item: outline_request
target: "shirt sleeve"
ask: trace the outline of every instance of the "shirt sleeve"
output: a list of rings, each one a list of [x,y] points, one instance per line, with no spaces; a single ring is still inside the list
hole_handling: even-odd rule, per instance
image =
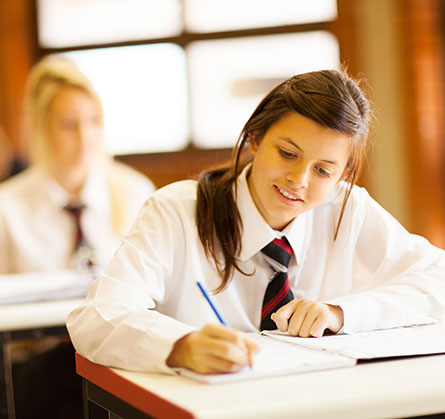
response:
[[[355,208],[352,222],[354,227],[350,231],[350,246],[353,246],[353,291],[350,295],[330,300],[329,303],[340,305],[344,313],[344,326],[342,331],[346,333],[432,323],[442,318],[445,311],[445,251],[430,244],[425,238],[409,233],[386,211],[371,198],[364,189],[359,188],[352,204]]]
[[[183,245],[184,228],[180,218],[173,209],[166,206],[159,199],[150,198],[144,206],[135,224],[101,277],[93,283],[85,303],[68,315],[67,326],[76,350],[91,361],[106,365],[124,368],[130,370],[172,373],[165,363],[175,341],[195,329],[155,310],[168,296],[168,288],[174,285],[174,271],[181,271],[182,259],[176,256]]]

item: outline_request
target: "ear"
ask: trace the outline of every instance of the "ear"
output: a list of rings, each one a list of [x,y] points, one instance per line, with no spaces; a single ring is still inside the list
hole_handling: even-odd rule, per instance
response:
[[[252,154],[256,154],[256,153],[258,149],[258,145],[256,136],[253,132],[249,132],[248,135],[249,148]]]

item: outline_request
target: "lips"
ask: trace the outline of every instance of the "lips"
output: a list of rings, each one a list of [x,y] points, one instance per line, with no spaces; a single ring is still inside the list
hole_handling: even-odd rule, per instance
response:
[[[303,199],[299,196],[296,194],[292,193],[285,189],[278,186],[274,185],[275,189],[285,198],[292,201],[303,201]]]

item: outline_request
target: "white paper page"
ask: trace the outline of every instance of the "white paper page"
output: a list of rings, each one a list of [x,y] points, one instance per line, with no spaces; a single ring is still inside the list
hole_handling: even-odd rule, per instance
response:
[[[206,383],[221,383],[252,379],[277,375],[283,375],[350,366],[356,363],[354,359],[338,355],[293,345],[273,339],[269,337],[258,334],[248,334],[250,339],[256,341],[260,347],[260,351],[255,355],[253,368],[246,368],[238,373],[234,373],[211,375],[201,374],[185,369],[177,369],[178,373],[198,381]]]
[[[72,271],[53,271],[51,272],[38,272],[13,274],[0,276],[0,304],[14,304],[41,301],[56,300],[82,297],[87,294],[92,278],[89,274]]]
[[[359,333],[351,335],[338,335],[324,336],[320,338],[305,338],[290,336],[286,333],[282,333],[277,331],[265,331],[264,334],[279,340],[294,344],[299,346],[337,353],[357,359],[368,359],[445,353],[445,327],[444,323],[439,323],[434,325],[416,326],[366,332]]]

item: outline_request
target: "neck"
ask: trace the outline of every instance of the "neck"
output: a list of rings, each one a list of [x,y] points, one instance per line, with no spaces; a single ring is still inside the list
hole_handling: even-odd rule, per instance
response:
[[[73,170],[69,171],[56,171],[52,173],[53,177],[62,188],[70,195],[73,200],[78,200],[78,199],[87,179],[87,172],[80,170]]]

